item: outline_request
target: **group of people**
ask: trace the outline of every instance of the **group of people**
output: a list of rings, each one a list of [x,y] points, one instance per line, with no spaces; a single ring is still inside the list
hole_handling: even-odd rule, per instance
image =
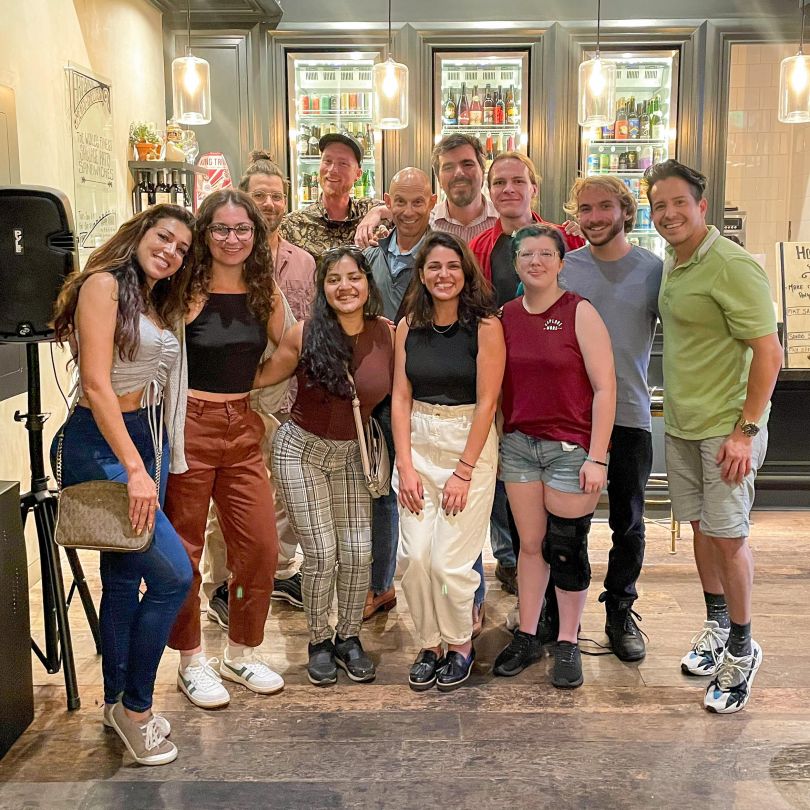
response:
[[[350,135],[331,133],[321,138],[320,200],[301,211],[287,213],[287,181],[267,153],[256,152],[238,187],[206,196],[195,217],[175,205],[156,205],[133,217],[66,282],[56,305],[55,332],[70,347],[79,369],[78,399],[63,429],[63,483],[107,479],[127,482],[132,527],[155,533],[146,552],[100,554],[104,717],[139,764],[162,765],[177,757],[169,723],[151,707],[156,671],[166,645],[179,652],[177,686],[194,705],[208,709],[229,703],[228,681],[264,695],[283,689],[284,681],[260,652],[271,598],[304,608],[309,631],[307,677],[318,687],[335,683],[341,668],[353,682],[373,681],[377,669],[360,641],[362,622],[395,605],[397,567],[420,650],[407,676],[411,689],[452,691],[468,680],[484,615],[483,545],[490,537],[502,587],[518,595],[513,638],[493,663],[495,676],[515,676],[553,644],[552,685],[571,689],[583,684],[578,632],[590,582],[588,535],[595,506],[607,486],[613,540],[602,595],[611,650],[623,661],[640,661],[647,652],[634,607],[644,554],[644,494],[652,463],[648,365],[657,318],[663,321],[667,466],[674,515],[693,526],[695,555],[708,615],[681,664],[685,672],[711,677],[703,705],[721,714],[744,708],[763,653],[750,634],[753,563],[747,541],[754,477],[766,450],[768,402],[782,359],[766,276],[750,256],[706,224],[705,176],[673,160],[652,167],[646,178],[654,225],[669,245],[666,262],[628,241],[638,203],[623,183],[610,176],[579,178],[572,187],[565,225],[546,223],[534,210],[539,183],[533,163],[520,152],[499,153],[486,174],[481,143],[465,133],[446,136],[433,150],[433,170],[446,198],[438,204],[429,175],[412,166],[396,173],[383,200],[354,199],[349,194],[362,169],[362,149]],[[391,494],[373,499],[366,485],[352,406],[357,399],[363,423],[373,415],[380,423],[394,469]],[[200,589],[208,596],[207,615],[228,633],[220,661],[202,648]],[[153,476],[159,454],[169,459],[157,489]],[[337,623],[329,622],[336,590]]]

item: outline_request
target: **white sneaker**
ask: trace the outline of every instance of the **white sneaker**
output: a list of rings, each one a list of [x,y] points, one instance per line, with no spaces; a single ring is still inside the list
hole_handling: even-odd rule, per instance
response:
[[[721,628],[716,621],[706,620],[703,629],[692,638],[690,651],[681,659],[681,669],[686,674],[701,676],[710,676],[716,673],[723,659],[724,652],[730,629]]]
[[[227,659],[227,651],[220,665],[220,673],[223,678],[244,685],[249,689],[260,694],[270,694],[283,690],[284,682],[281,676],[270,668],[264,659],[254,650],[249,648],[245,655],[232,659]]]
[[[171,733],[171,727],[169,721],[161,715],[153,712],[152,718],[155,722],[155,726],[159,734],[164,738],[168,738]],[[102,721],[104,726],[108,728],[114,728],[111,718],[112,710],[115,704],[108,704],[104,703]]]
[[[230,695],[222,684],[221,677],[212,665],[219,663],[217,658],[206,659],[201,654],[194,657],[189,665],[178,669],[177,686],[188,698],[195,705],[202,708],[215,708],[227,705],[230,700]]]
[[[507,613],[505,621],[506,628],[508,631],[513,633],[520,626],[519,603],[519,599],[512,610]]]
[[[744,709],[750,697],[750,689],[763,657],[761,647],[752,640],[752,654],[748,656],[735,657],[726,650],[725,654],[715,676],[708,686],[704,700],[704,706],[709,712],[724,714],[734,713]]]

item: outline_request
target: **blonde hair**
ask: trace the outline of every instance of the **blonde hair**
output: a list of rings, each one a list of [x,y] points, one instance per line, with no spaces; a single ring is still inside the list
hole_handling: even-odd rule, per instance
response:
[[[506,151],[497,154],[490,166],[487,176],[487,186],[491,189],[492,175],[492,168],[499,162],[506,159],[517,159],[527,168],[530,182],[538,188],[538,195],[540,185],[537,170],[532,160],[520,151]]]
[[[582,191],[591,188],[599,189],[615,195],[618,199],[625,217],[624,228],[625,233],[629,233],[633,228],[635,224],[638,205],[636,198],[625,184],[615,176],[607,175],[601,175],[576,179],[571,189],[568,200],[562,207],[568,215],[576,220],[578,208],[578,198]]]

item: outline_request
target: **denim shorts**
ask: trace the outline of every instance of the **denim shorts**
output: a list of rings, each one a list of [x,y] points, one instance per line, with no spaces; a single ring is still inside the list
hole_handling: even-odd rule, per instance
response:
[[[579,480],[580,470],[587,457],[587,452],[581,446],[565,442],[534,438],[519,431],[514,431],[503,436],[500,446],[500,471],[499,478],[506,483],[518,483],[541,482],[560,492],[578,494],[582,493]]]

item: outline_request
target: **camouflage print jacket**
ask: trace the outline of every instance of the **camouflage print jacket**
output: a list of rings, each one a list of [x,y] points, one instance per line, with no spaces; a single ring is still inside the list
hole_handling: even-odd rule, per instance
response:
[[[350,199],[348,216],[346,220],[329,220],[321,200],[302,210],[292,212],[285,215],[280,226],[280,234],[282,238],[307,251],[318,261],[323,253],[332,248],[347,244],[353,244],[356,229],[360,222],[370,209],[383,204],[383,201],[370,198]]]

